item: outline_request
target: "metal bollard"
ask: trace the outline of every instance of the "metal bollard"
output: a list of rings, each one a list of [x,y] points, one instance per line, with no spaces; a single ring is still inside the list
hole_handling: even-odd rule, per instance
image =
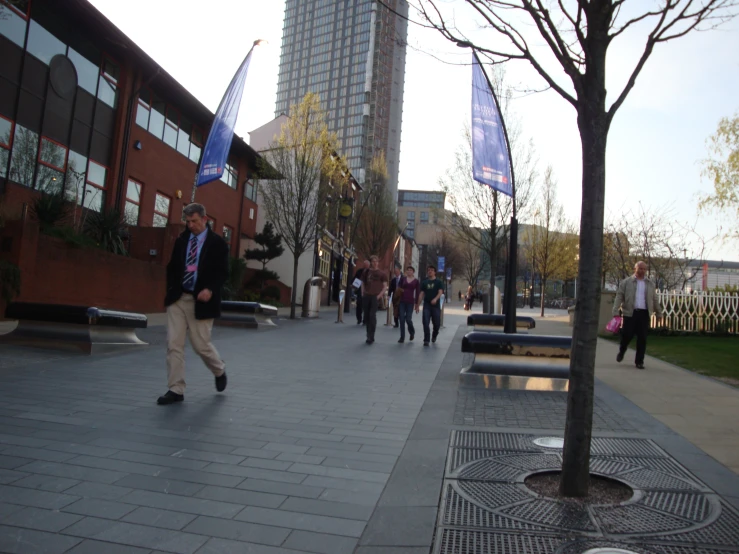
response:
[[[444,310],[446,303],[444,300],[444,296],[442,294],[442,298],[440,314],[440,328],[444,328]]]
[[[385,326],[392,326],[392,298],[392,294],[388,296],[387,305],[387,314]]]
[[[347,294],[346,295],[346,290],[342,290],[339,294],[339,299],[338,308],[337,319],[335,323],[343,323],[343,309]]]

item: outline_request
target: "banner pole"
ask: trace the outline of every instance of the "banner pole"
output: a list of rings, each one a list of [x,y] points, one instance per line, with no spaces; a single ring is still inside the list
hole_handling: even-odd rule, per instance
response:
[[[473,55],[481,69],[489,88],[499,114],[508,152],[511,181],[512,215],[509,230],[509,247],[508,251],[509,257],[505,285],[505,302],[506,307],[504,329],[504,333],[516,333],[516,289],[517,267],[517,245],[518,223],[516,217],[515,179],[510,144],[506,126],[494,89],[473,47]],[[491,274],[494,274],[495,268],[491,268]]]

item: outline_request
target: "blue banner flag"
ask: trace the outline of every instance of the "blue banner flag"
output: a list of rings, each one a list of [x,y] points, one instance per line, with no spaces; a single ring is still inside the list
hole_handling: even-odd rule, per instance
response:
[[[245,81],[250,63],[253,50],[261,41],[256,41],[238,69],[225,93],[217,110],[202,156],[196,185],[200,186],[217,179],[223,175],[233,137],[235,123],[237,119],[243,93]]]
[[[477,58],[473,52],[472,87],[472,123],[471,127],[472,139],[473,179],[494,189],[506,195],[513,196],[509,154],[506,142],[501,115],[491,89],[488,84],[482,68]]]
[[[445,271],[445,257],[443,256],[438,256],[437,261],[437,272],[442,273]]]

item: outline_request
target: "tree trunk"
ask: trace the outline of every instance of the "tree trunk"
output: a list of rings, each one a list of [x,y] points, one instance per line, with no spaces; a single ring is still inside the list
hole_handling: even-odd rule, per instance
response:
[[[594,366],[596,353],[601,284],[605,182],[606,142],[609,124],[605,109],[605,52],[607,41],[599,45],[595,39],[593,46],[593,55],[599,59],[592,65],[594,74],[586,75],[578,115],[578,124],[582,145],[582,199],[580,235],[578,288],[573,335],[562,472],[560,490],[565,497],[582,497],[588,495],[594,385]]]
[[[540,287],[540,316],[544,318],[545,306],[545,292],[546,280],[542,278],[541,280]]]
[[[290,319],[295,319],[297,293],[298,279],[298,275],[299,255],[293,254],[293,258],[294,263],[293,268],[293,280],[291,298],[291,302]]]

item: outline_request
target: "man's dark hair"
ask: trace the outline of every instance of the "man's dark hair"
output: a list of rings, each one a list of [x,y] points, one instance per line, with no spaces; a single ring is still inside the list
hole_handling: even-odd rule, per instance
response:
[[[433,269],[434,272],[437,272],[437,270],[435,266],[433,265],[428,265],[427,267],[427,271],[429,269]]]
[[[407,266],[406,270],[407,269],[408,270],[409,269],[415,272],[415,268],[412,266]]]
[[[206,217],[206,211],[205,207],[201,204],[197,203],[192,203],[188,205],[183,209],[185,216],[191,216],[197,214],[204,218]]]

